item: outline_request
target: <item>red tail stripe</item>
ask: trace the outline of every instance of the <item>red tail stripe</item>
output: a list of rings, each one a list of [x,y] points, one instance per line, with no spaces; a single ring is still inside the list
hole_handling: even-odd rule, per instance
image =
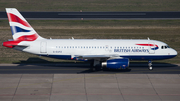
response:
[[[9,21],[12,22],[16,22],[20,23],[25,26],[27,27],[31,27],[28,22],[22,20],[17,16],[13,14],[9,13],[7,13]]]
[[[137,44],[135,45],[146,46],[153,46],[155,45],[153,44]],[[158,45],[156,45],[154,46],[158,47]]]
[[[19,37],[17,40],[13,41],[9,41],[3,42],[3,46],[10,48],[13,48],[17,45],[22,41],[33,41],[37,39],[38,37],[38,35],[36,34],[32,34],[34,35],[27,35]]]
[[[38,37],[38,35],[36,34],[32,34],[34,35],[25,35],[17,38],[16,41],[33,41],[37,39]]]

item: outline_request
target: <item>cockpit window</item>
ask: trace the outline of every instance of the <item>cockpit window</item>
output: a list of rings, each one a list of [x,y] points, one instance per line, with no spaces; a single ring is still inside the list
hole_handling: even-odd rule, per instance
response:
[[[166,46],[161,46],[161,49],[165,49],[170,48],[167,44]]]

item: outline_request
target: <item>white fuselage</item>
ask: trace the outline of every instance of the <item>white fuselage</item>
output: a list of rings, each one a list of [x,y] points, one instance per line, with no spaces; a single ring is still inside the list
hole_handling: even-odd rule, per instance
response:
[[[174,49],[167,47],[162,49],[162,46],[166,46],[168,45],[164,43],[159,41],[153,40],[120,40],[98,39],[44,39],[35,41],[31,42],[23,41],[18,45],[28,45],[29,47],[22,49],[18,47],[14,48],[20,50],[27,52],[39,55],[45,56],[62,59],[74,59],[80,56],[82,56],[84,60],[85,59],[89,60],[89,59],[109,57],[121,57],[128,58],[131,60],[155,60],[166,59],[171,58],[177,55],[177,53]],[[152,48],[157,48],[155,45],[157,45],[158,49],[154,49]],[[148,46],[148,44],[154,45],[153,46]],[[141,45],[136,45],[139,44]]]

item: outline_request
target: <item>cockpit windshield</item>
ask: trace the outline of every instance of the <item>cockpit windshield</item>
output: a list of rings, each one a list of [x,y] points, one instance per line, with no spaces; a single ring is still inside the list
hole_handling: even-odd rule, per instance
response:
[[[170,48],[167,44],[166,46],[161,46],[161,49],[165,49]]]

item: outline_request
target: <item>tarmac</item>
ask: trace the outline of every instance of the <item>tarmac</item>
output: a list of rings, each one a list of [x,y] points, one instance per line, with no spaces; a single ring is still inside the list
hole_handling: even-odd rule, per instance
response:
[[[180,101],[180,74],[0,74],[0,100],[3,101]]]
[[[180,64],[154,64],[154,70],[150,72],[145,64],[134,64],[130,65],[131,71],[106,71],[88,72],[89,66],[88,64],[63,63],[61,64],[0,64],[0,101],[180,101]]]

